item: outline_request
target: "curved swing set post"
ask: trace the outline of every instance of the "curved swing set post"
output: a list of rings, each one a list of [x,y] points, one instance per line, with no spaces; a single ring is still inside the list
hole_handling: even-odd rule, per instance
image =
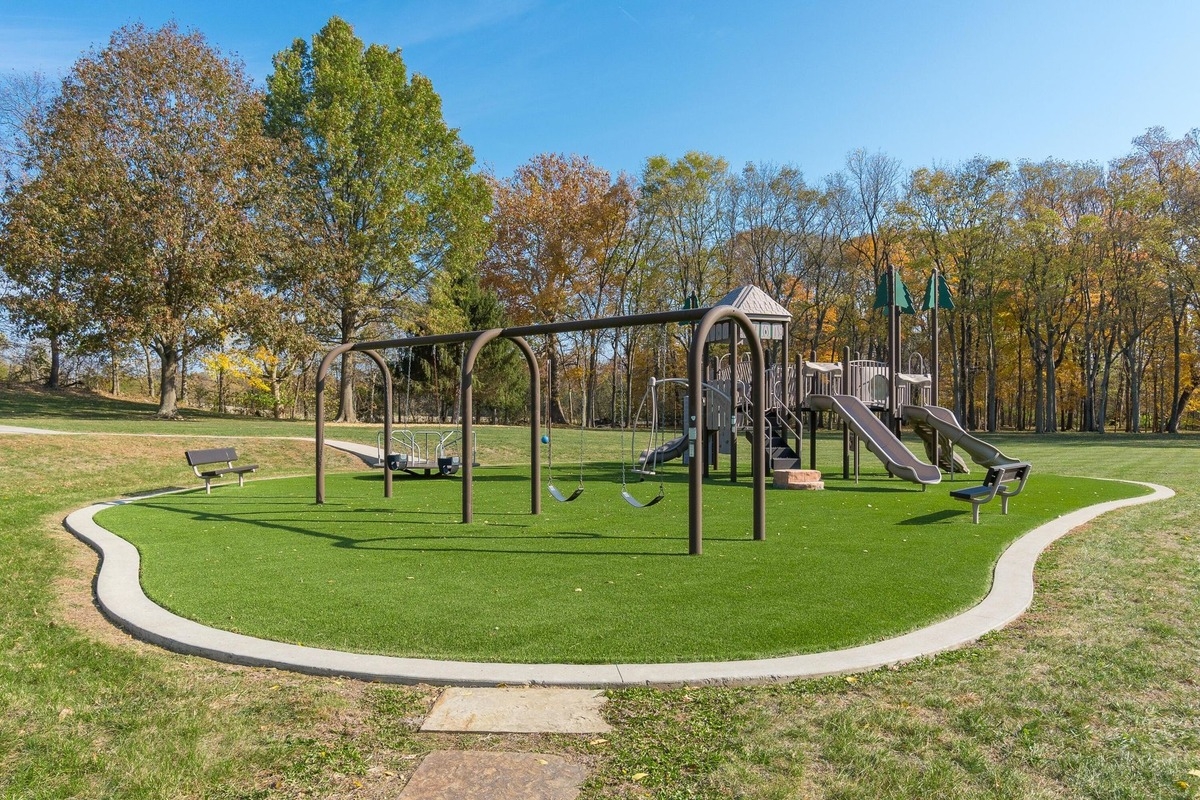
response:
[[[579,468],[578,485],[570,495],[566,495],[555,485],[553,473],[553,443],[554,439],[552,432],[553,371],[548,364],[547,377],[548,386],[547,391],[546,431],[548,491],[552,498],[559,502],[573,502],[581,496],[585,489],[583,477],[584,442],[584,434],[582,421],[580,427],[579,456]]]

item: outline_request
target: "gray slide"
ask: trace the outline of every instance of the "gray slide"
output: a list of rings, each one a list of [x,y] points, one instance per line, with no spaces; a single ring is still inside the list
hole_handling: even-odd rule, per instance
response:
[[[687,451],[687,436],[680,436],[667,442],[648,452],[643,452],[638,459],[638,469],[653,469],[655,465],[681,457]]]
[[[987,467],[1018,463],[1016,459],[1009,458],[992,445],[966,432],[961,426],[951,410],[936,406],[913,406],[907,405],[902,408],[903,418],[907,421],[918,424],[923,424],[934,429],[958,448],[967,453],[975,463]]]
[[[866,445],[868,449],[878,457],[890,474],[898,478],[925,485],[938,484],[941,479],[941,472],[936,466],[922,462],[880,421],[870,409],[855,397],[847,395],[809,395],[808,400],[809,406],[818,411],[835,411]]]

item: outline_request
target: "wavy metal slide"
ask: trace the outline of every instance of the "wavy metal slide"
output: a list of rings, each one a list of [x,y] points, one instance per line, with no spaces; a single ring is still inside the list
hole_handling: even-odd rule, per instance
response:
[[[652,469],[657,465],[681,457],[687,450],[687,439],[685,435],[668,441],[654,449],[640,454],[638,460],[638,470]]]
[[[987,467],[1016,463],[1018,460],[1006,456],[994,446],[970,434],[963,429],[951,410],[936,406],[915,406],[907,405],[902,408],[903,418],[910,423],[923,424],[934,429],[958,448],[967,453],[976,464]]]
[[[936,466],[920,461],[867,406],[855,397],[848,395],[810,395],[807,400],[812,408],[819,411],[835,411],[885,466],[889,474],[901,479],[924,485],[932,485],[941,482],[941,472]]]

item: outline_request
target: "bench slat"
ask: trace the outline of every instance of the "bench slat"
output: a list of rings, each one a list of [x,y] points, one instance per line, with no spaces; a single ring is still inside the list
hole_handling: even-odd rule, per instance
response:
[[[184,451],[189,465],[193,467],[208,464],[222,462],[228,462],[237,460],[236,452],[234,448],[213,448],[207,449]]]

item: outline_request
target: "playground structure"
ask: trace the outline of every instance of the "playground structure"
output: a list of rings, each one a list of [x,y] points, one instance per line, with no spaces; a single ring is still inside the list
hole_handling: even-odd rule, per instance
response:
[[[772,470],[802,468],[803,436],[806,418],[809,436],[809,468],[816,469],[817,414],[831,412],[841,418],[843,429],[843,478],[859,473],[859,445],[865,445],[883,464],[889,475],[924,486],[940,483],[943,471],[967,475],[969,468],[956,449],[981,466],[991,468],[1019,462],[965,430],[951,410],[937,406],[937,335],[933,336],[932,371],[917,353],[909,360],[908,371],[901,371],[899,317],[905,302],[912,305],[894,267],[889,267],[877,295],[876,308],[887,308],[889,316],[888,361],[852,359],[847,347],[841,362],[806,361],[799,356],[789,365],[788,349],[790,313],[756,287],[739,287],[717,303],[740,309],[754,323],[764,347],[766,363],[764,389],[767,463]],[[728,457],[730,480],[738,480],[738,440],[752,435],[746,420],[753,406],[748,397],[752,379],[750,362],[739,353],[739,330],[728,325],[714,326],[705,343],[706,378],[705,383],[706,452],[705,475],[722,454]],[[937,309],[953,307],[944,282],[935,271],[927,291],[926,308],[933,310],[935,330]],[[687,455],[681,439],[675,439],[641,455],[642,463],[656,463]],[[923,443],[927,461],[923,461],[899,439],[902,424],[908,423]],[[727,351],[713,359],[707,355],[711,345],[726,345]]]
[[[843,477],[849,478],[852,451],[857,478],[859,442],[877,456],[890,475],[925,486],[939,483],[943,443],[949,471],[966,469],[953,453],[956,446],[986,467],[1014,463],[997,449],[964,431],[951,411],[937,406],[936,345],[933,354],[933,374],[900,372],[899,298],[902,285],[894,267],[888,268],[876,304],[889,306],[889,362],[851,360],[848,348],[841,363],[806,362],[798,356],[793,367],[788,354],[790,313],[755,286],[739,287],[712,307],[345,344],[328,351],[318,370],[316,389],[316,503],[325,502],[324,441],[324,396],[326,379],[336,357],[362,351],[383,373],[385,417],[379,454],[405,469],[451,474],[456,466],[462,471],[462,522],[473,521],[473,460],[446,454],[445,449],[409,446],[408,452],[393,452],[393,395],[390,369],[378,350],[456,343],[467,346],[460,364],[461,442],[474,442],[473,369],[480,350],[497,339],[510,339],[524,354],[529,373],[530,467],[530,514],[541,514],[540,411],[540,369],[526,336],[677,323],[691,324],[683,436],[646,448],[634,470],[649,475],[664,461],[682,456],[688,464],[689,554],[702,553],[703,481],[722,455],[728,455],[730,481],[738,480],[738,442],[743,435],[750,439],[753,492],[753,539],[765,540],[765,477],[768,470],[800,468],[805,415],[809,416],[810,468],[815,469],[817,414],[835,412],[843,421]],[[925,433],[931,463],[922,462],[898,438],[905,419]],[[662,495],[643,504],[629,494],[622,460],[622,495],[634,508],[655,505]],[[554,486],[551,472],[552,497],[566,503],[582,495],[582,482],[569,498]],[[392,497],[392,469],[384,469],[384,496]],[[684,379],[654,377],[651,382],[652,398],[657,383],[684,383]],[[936,272],[929,292],[941,292]]]

